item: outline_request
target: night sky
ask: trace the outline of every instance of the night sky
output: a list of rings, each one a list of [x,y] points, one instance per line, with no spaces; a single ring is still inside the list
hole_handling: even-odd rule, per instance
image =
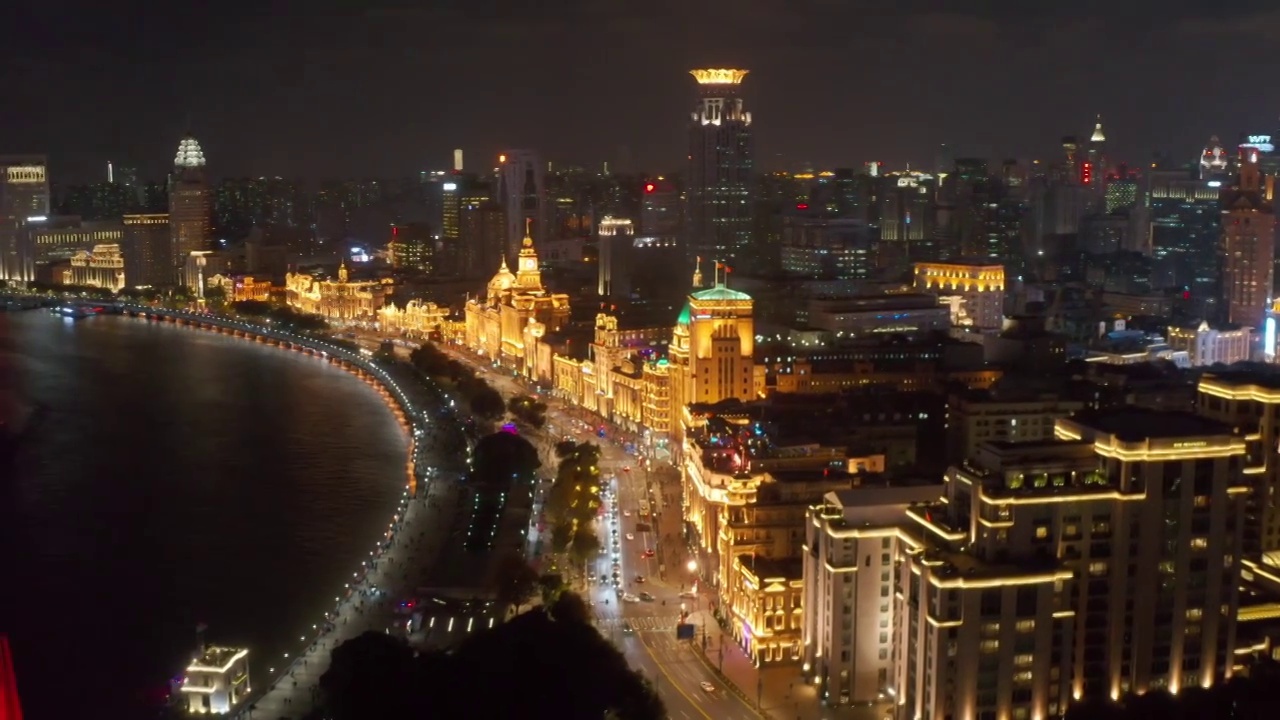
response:
[[[7,0],[0,13],[0,153],[39,152],[50,155],[55,182],[97,180],[109,158],[155,178],[165,172],[187,123],[203,145],[214,176],[380,177],[448,166],[452,147],[464,148],[470,168],[489,163],[501,147],[533,147],[555,162],[597,167],[606,159],[626,170],[678,170],[683,163],[684,125],[695,92],[690,67],[748,67],[747,98],[756,120],[758,158],[763,169],[848,166],[871,160],[932,165],[937,143],[952,143],[960,154],[1028,158],[1049,156],[1062,134],[1089,135],[1095,113],[1102,113],[1114,158],[1145,162],[1156,149],[1192,158],[1215,132],[1229,143],[1243,131],[1268,132],[1279,127],[1280,7],[1262,0],[1219,2],[1183,0],[987,0],[981,3],[934,0],[430,0],[196,1]]]

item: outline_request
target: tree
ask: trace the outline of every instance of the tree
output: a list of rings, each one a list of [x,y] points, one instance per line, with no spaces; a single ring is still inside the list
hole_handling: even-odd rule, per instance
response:
[[[557,573],[547,573],[538,577],[537,583],[543,605],[548,607],[554,604],[564,589],[564,584],[562,576]]]
[[[499,602],[513,606],[517,612],[537,594],[539,577],[534,569],[517,553],[508,553],[499,562],[496,572],[496,595]]]
[[[332,651],[330,667],[320,679],[320,686],[325,695],[329,712],[340,720],[372,717],[389,718],[414,716],[415,699],[413,690],[418,672],[413,650],[402,640],[383,633],[370,631],[343,643]]]
[[[599,537],[590,523],[583,523],[576,527],[569,549],[572,558],[585,570],[587,563],[598,555],[602,546]]]
[[[470,403],[473,413],[482,418],[489,420],[494,420],[501,417],[506,407],[500,394],[486,383],[483,387],[477,388],[470,398]]]

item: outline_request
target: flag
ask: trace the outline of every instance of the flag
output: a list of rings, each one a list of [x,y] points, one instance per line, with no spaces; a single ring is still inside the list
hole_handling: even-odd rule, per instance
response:
[[[724,268],[726,274],[732,272],[732,268],[729,266],[725,265]]]

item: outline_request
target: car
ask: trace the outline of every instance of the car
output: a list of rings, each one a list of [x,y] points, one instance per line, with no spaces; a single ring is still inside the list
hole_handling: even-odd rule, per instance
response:
[[[625,536],[628,541],[631,541],[635,539],[635,535],[631,533],[627,533]]]
[[[639,594],[640,599],[647,602],[651,602],[655,600],[655,597],[651,594],[647,592],[643,592]]]
[[[696,598],[697,594],[692,591],[684,591],[679,594],[679,597],[684,598]]]
[[[710,683],[710,682],[704,681],[700,682],[700,687],[706,692],[710,693],[715,691],[715,686]]]
[[[625,594],[623,597],[624,602],[631,603],[636,603],[640,602],[640,598],[635,595],[629,594]]]
[[[639,583],[643,583],[647,580],[644,576],[640,575],[636,575],[634,579],[634,582]]]
[[[623,510],[623,515],[627,517],[631,517],[631,511],[629,510]]]
[[[628,620],[623,622],[622,629],[623,633],[629,635],[634,633],[634,629]]]
[[[642,553],[642,557],[646,558],[650,558],[654,557],[656,553],[653,549],[647,549]]]

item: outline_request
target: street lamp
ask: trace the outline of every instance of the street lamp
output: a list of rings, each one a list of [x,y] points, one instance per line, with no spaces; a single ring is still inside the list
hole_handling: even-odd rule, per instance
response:
[[[687,566],[688,570],[692,573],[697,573],[698,565],[696,560],[692,559],[688,561]]]

